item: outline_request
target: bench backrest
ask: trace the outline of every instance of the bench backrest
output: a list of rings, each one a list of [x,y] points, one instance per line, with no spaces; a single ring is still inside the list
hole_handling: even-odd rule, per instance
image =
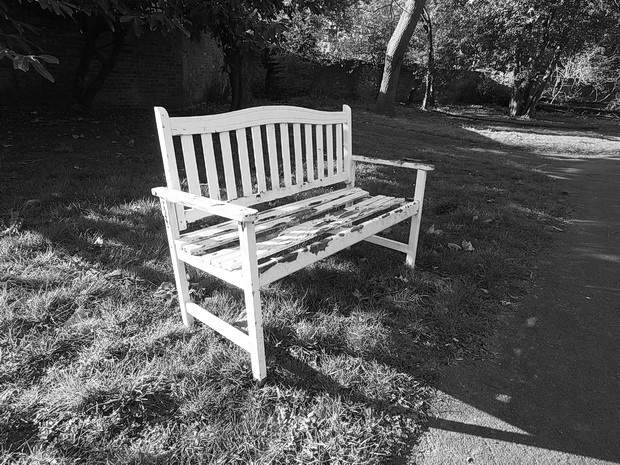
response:
[[[343,182],[350,185],[355,182],[351,148],[351,109],[345,105],[342,111],[321,111],[289,106],[277,106],[257,107],[216,115],[184,117],[170,117],[163,107],[155,107],[156,120],[168,187],[245,206],[275,200],[308,190]],[[178,211],[180,222],[193,221],[205,216],[198,211]]]

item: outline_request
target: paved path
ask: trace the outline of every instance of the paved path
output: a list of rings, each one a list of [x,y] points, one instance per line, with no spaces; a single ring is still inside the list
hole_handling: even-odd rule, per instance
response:
[[[559,247],[549,254],[537,280],[532,294],[523,299],[521,309],[499,345],[501,354],[496,361],[447,368],[441,381],[436,418],[431,419],[429,432],[421,439],[420,453],[411,458],[411,464],[421,465],[478,464],[597,464],[620,463],[620,153],[617,158],[555,161],[548,173],[562,179],[563,186],[580,204],[573,221],[559,240]]]

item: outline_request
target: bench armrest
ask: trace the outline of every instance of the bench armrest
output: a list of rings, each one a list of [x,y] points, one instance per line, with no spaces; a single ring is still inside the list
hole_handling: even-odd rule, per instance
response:
[[[412,159],[404,158],[401,160],[392,160],[380,159],[368,157],[363,156],[353,155],[353,160],[356,162],[375,164],[389,166],[405,168],[412,169],[428,171],[434,170],[434,165],[429,164],[425,163],[421,163],[417,161]]]
[[[153,195],[157,196],[164,200],[177,204],[196,209],[211,214],[238,221],[254,221],[257,217],[258,211],[254,209],[240,206],[232,203],[215,200],[181,191],[164,187],[152,188]]]

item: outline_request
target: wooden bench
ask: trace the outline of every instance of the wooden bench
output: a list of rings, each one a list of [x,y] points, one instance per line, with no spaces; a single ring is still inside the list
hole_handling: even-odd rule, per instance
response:
[[[270,106],[242,110],[218,115],[170,118],[164,108],[155,107],[156,120],[168,187],[154,188],[152,193],[160,198],[165,222],[183,322],[191,326],[195,317],[250,353],[253,375],[259,381],[266,377],[260,295],[260,288],[363,240],[405,253],[407,265],[414,267],[427,170],[434,169],[429,164],[380,160],[352,155],[351,110],[347,105],[335,113],[288,106]],[[245,325],[229,324],[191,301],[185,265],[190,265],[243,289],[247,314]],[[417,170],[413,200],[373,195],[355,186],[355,162],[374,163]],[[410,217],[411,223],[408,243],[401,243],[376,234]],[[210,221],[204,221],[189,229],[190,224],[209,217]],[[219,217],[221,222],[214,224],[213,217]],[[271,208],[252,208],[260,204]]]

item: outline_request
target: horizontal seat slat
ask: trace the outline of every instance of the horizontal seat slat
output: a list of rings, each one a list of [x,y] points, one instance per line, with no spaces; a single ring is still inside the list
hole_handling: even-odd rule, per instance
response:
[[[369,219],[359,224],[342,230],[337,233],[281,255],[272,258],[259,264],[261,286],[271,283],[322,259],[361,241],[402,221],[415,215],[419,212],[420,204],[417,200],[403,205],[377,217]]]
[[[370,217],[388,209],[402,205],[405,199],[400,199],[381,196],[377,196],[365,200],[346,208],[340,213],[336,215],[329,214],[324,217],[297,225],[286,229],[275,238],[261,241],[257,241],[257,257],[260,261],[298,246],[314,238],[339,231],[345,228],[350,227],[356,222]],[[229,270],[240,269],[242,264],[239,248],[235,247],[215,252],[210,259],[210,264]]]
[[[266,233],[279,227],[282,228],[286,226],[341,207],[347,203],[356,201],[369,195],[366,191],[357,188],[326,193],[322,195],[278,207],[259,213],[256,229],[257,235]],[[184,235],[178,242],[183,250],[193,255],[203,254],[211,249],[238,241],[238,223],[234,221],[227,222]]]

